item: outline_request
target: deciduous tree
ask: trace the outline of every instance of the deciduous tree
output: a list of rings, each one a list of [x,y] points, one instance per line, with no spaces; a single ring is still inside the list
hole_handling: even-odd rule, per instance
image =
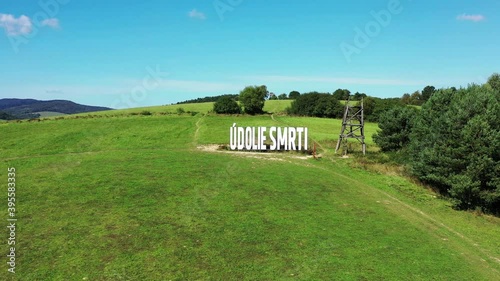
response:
[[[299,97],[300,96],[300,92],[296,91],[291,91],[289,94],[289,99],[295,99]]]
[[[262,85],[263,86],[249,86],[242,90],[240,94],[239,100],[243,106],[245,112],[249,114],[259,114],[263,113],[263,109],[266,97],[270,94],[269,93],[266,86]]]
[[[426,86],[422,91],[421,97],[423,102],[427,101],[432,95],[436,90],[434,86]]]

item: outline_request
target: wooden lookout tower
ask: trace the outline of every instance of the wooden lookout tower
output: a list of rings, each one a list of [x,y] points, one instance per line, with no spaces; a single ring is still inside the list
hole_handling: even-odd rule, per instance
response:
[[[347,154],[348,148],[348,139],[351,138],[358,140],[362,146],[362,151],[364,155],[366,153],[366,149],[364,127],[364,113],[363,100],[359,101],[359,105],[350,105],[350,98],[346,103],[342,122],[342,126],[338,141],[336,147],[335,154],[339,150],[342,145],[344,154]]]

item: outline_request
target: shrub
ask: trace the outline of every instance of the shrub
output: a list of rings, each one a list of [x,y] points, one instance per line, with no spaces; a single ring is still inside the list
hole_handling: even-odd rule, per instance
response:
[[[214,105],[213,109],[215,113],[220,114],[237,114],[241,113],[241,108],[236,101],[232,98],[228,96],[225,96],[220,98],[214,104]]]
[[[177,114],[181,115],[185,113],[185,110],[181,107],[180,107],[176,109]]]
[[[145,110],[141,112],[140,115],[147,116],[151,115],[153,114],[149,111]]]

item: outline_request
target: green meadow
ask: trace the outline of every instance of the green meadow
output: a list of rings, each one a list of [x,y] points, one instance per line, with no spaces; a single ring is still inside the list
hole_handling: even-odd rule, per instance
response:
[[[16,168],[16,274],[7,273],[8,230],[4,230],[4,237],[0,246],[3,258],[0,280],[500,280],[500,219],[476,213],[455,211],[447,201],[390,166],[365,169],[370,157],[381,157],[371,137],[377,131],[377,124],[366,123],[368,153],[363,158],[354,142],[352,154],[347,159],[333,153],[342,120],[282,116],[290,101],[273,101],[266,104],[265,110],[273,114],[258,116],[220,116],[209,114],[212,104],[193,104],[130,109],[45,119],[40,122],[0,122],[0,182],[7,193],[7,167]],[[205,149],[211,145],[229,143],[229,129],[234,123],[240,126],[304,126],[309,128],[310,143],[316,143],[322,158],[316,159],[297,153],[238,153]],[[4,195],[2,214],[7,227],[7,200]],[[195,114],[177,114],[180,107]],[[148,110],[152,115],[141,115]]]
[[[124,109],[109,111],[104,111],[92,113],[86,113],[76,114],[73,116],[86,116],[90,115],[97,116],[120,116],[134,114],[139,114],[145,111],[149,112],[153,114],[174,114],[178,113],[178,110],[181,109],[186,112],[193,113],[198,113],[205,114],[212,111],[214,102],[208,102],[206,103],[180,104],[159,106],[147,107],[140,108]],[[292,101],[293,100],[267,100],[263,110],[269,113],[273,113],[277,114],[284,113],[287,107],[289,107]]]

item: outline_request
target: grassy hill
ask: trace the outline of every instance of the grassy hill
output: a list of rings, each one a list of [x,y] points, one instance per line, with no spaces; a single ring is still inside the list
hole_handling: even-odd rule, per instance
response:
[[[127,115],[144,112],[145,111],[151,112],[152,114],[156,114],[165,113],[174,114],[178,112],[178,109],[182,109],[186,112],[191,112],[205,114],[213,110],[213,102],[208,102],[204,103],[180,104],[149,107],[145,107],[107,111],[96,112],[76,114],[78,116],[85,116],[89,115],[102,116],[120,116]],[[290,106],[292,100],[268,100],[265,104],[264,111],[271,113],[281,113],[285,112],[286,108]]]
[[[9,137],[0,142],[0,177],[6,183],[8,167],[15,167],[18,205],[16,279],[4,269],[0,274],[0,280],[498,280],[500,276],[500,219],[452,210],[447,202],[389,169],[372,172],[363,169],[359,153],[345,159],[335,155],[333,149],[340,127],[340,120],[278,116],[219,116],[202,114],[211,109],[209,104],[179,105],[186,110],[200,112],[197,116],[157,113],[169,111],[175,114],[177,106],[157,107],[95,113],[95,118],[80,118],[65,116],[63,120],[50,119],[42,122],[0,123],[0,135]],[[208,151],[198,148],[203,145],[229,143],[229,127],[235,122],[240,126],[309,126],[311,141],[316,141],[324,157],[315,161],[294,153],[252,154]],[[379,153],[371,140],[377,124],[367,123],[369,158]],[[280,111],[284,104],[266,103],[267,111]],[[145,110],[155,113],[149,116],[127,114]],[[5,241],[0,247],[5,257],[9,247]]]

